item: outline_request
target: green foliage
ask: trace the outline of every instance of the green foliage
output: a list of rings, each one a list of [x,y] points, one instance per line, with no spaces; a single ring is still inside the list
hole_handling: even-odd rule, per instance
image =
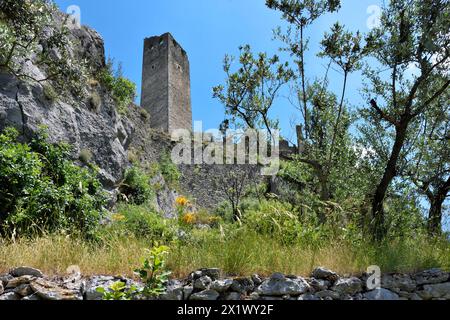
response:
[[[159,162],[159,168],[160,172],[163,176],[166,182],[167,183],[173,187],[175,187],[178,185],[181,175],[181,174],[177,166],[173,163],[169,154],[164,154],[161,158]]]
[[[48,101],[52,103],[58,100],[58,95],[57,93],[52,86],[47,84],[43,86],[43,93],[45,97]]]
[[[249,45],[240,47],[239,67],[236,72],[231,72],[231,65],[234,58],[227,55],[224,60],[224,70],[227,75],[227,79],[225,85],[220,85],[213,88],[214,97],[220,100],[226,109],[226,113],[235,122],[239,120],[243,121],[243,126],[255,129],[263,127],[270,131],[277,127],[277,123],[269,119],[269,110],[271,109],[280,89],[293,78],[293,72],[288,67],[288,63],[280,63],[279,56],[267,57],[266,53],[253,54]]]
[[[112,229],[117,231],[126,235],[132,235],[138,238],[142,238],[167,243],[176,239],[176,227],[172,221],[164,218],[161,214],[152,209],[145,206],[138,206],[134,205],[120,204],[117,209],[117,213],[113,217]]]
[[[12,235],[29,235],[46,231],[52,232],[64,230],[75,233],[79,232],[86,236],[92,236],[95,231],[102,216],[105,203],[105,196],[101,185],[96,177],[97,173],[89,168],[78,168],[70,159],[70,149],[67,145],[61,144],[54,145],[46,142],[46,133],[42,131],[29,143],[17,143],[18,132],[14,129],[8,128],[0,136],[0,224],[2,233]]]
[[[283,13],[283,19],[287,20],[290,24],[294,24],[300,27],[304,27],[310,24],[322,15],[328,12],[334,12],[340,9],[341,5],[341,0],[306,0],[302,1],[280,0],[266,0],[266,6],[272,9],[277,10]]]
[[[124,180],[120,187],[121,195],[125,195],[127,201],[133,204],[140,205],[149,202],[153,198],[154,194],[153,190],[150,184],[150,176],[142,169],[136,166],[134,166],[126,170]]]
[[[142,292],[145,295],[151,297],[156,297],[164,293],[166,289],[166,283],[168,282],[168,278],[171,272],[166,270],[166,262],[165,257],[169,252],[169,248],[165,246],[160,246],[150,249],[152,250],[147,250],[147,256],[143,258],[142,265],[141,267],[135,270],[135,272],[141,279],[144,282],[145,286]]]
[[[249,210],[245,212],[244,219],[245,225],[249,227],[249,229],[265,235],[270,235],[282,240],[282,242],[289,243],[293,243],[298,239],[301,226],[298,216],[292,209],[293,209],[290,205],[273,202],[264,203],[256,210]]]
[[[133,82],[126,78],[121,74],[120,66],[119,64],[119,68],[115,73],[114,68],[114,62],[110,59],[107,64],[106,68],[101,71],[99,77],[100,82],[110,91],[117,105],[118,111],[120,115],[126,115],[128,111],[128,107],[132,104],[135,98],[136,94],[136,86]]]
[[[127,284],[121,281],[118,281],[114,283],[107,289],[100,287],[99,287],[95,290],[103,295],[101,300],[132,300],[139,292],[138,288],[135,286],[131,286],[131,287],[127,289],[126,285]]]
[[[61,92],[68,91],[77,96],[82,96],[82,89],[86,79],[87,67],[85,62],[70,54],[69,29],[65,23],[58,25],[53,18],[53,14],[58,10],[50,0],[2,0],[0,4],[0,68],[12,74],[21,79],[30,80],[41,83],[50,82]],[[22,64],[26,59],[30,59],[45,71],[45,77],[37,78],[23,70]],[[49,28],[52,32],[48,32]]]
[[[372,30],[366,37],[370,57],[375,59],[374,63],[368,64],[363,73],[367,80],[363,90],[364,96],[369,103],[367,108],[360,111],[365,124],[359,128],[363,135],[366,149],[376,151],[378,163],[382,169],[371,195],[371,232],[378,241],[386,234],[386,216],[382,206],[389,196],[403,181],[398,168],[402,168],[410,162],[412,146],[431,133],[427,129],[418,135],[419,122],[425,120],[424,127],[431,128],[432,133],[437,128],[436,115],[441,112],[434,113],[441,108],[438,102],[442,97],[448,107],[448,100],[445,96],[449,86],[448,65],[450,58],[448,51],[450,44],[447,34],[440,31],[449,25],[450,9],[446,1],[413,1],[395,0],[383,9],[380,25]],[[443,191],[437,193],[437,198],[446,197],[450,189],[450,180],[445,188],[447,177],[442,177],[438,167],[436,174],[444,183]],[[436,221],[431,224],[435,231],[441,227],[441,221]],[[438,214],[438,220],[442,220],[442,207]],[[436,198],[433,196],[430,202],[431,208]],[[415,166],[414,171],[420,171],[420,166]],[[411,66],[416,68],[411,73]]]

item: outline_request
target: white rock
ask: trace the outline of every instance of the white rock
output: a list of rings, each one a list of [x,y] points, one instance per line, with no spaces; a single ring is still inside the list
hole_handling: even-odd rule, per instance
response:
[[[200,290],[204,290],[208,289],[212,281],[210,277],[205,275],[195,280],[193,285],[194,289]]]
[[[103,294],[98,292],[96,288],[102,287],[106,289],[108,288],[116,281],[114,277],[106,276],[97,276],[92,278],[87,282],[85,291],[84,295],[86,300],[102,300],[102,298]]]
[[[37,279],[30,283],[30,285],[34,292],[41,298],[45,300],[82,300],[81,292],[61,288],[58,284],[42,279]]]
[[[226,280],[217,280],[211,283],[211,284],[210,288],[220,293],[222,293],[226,291],[230,288],[233,283],[233,280],[229,279],[224,279]]]
[[[0,301],[11,301],[20,300],[21,297],[15,293],[14,292],[11,292],[0,295]]]
[[[310,287],[306,281],[302,278],[294,279],[289,279],[282,276],[282,277],[278,274],[274,274],[270,279],[263,282],[257,289],[257,293],[263,296],[281,296],[286,295],[297,296],[302,294],[308,291]]]
[[[22,299],[22,300],[33,301],[37,301],[42,300],[38,295],[34,294],[32,295],[27,296],[23,298]]]
[[[336,273],[323,267],[317,267],[317,268],[313,270],[312,275],[313,278],[327,280],[333,282],[335,282],[339,277]]]
[[[194,300],[198,301],[205,300],[205,301],[210,300],[216,300],[219,298],[219,294],[217,291],[209,289],[210,290],[206,290],[196,293],[192,294],[189,299],[190,300]]]
[[[353,278],[342,278],[336,281],[335,285],[333,286],[332,290],[337,292],[341,294],[344,294],[353,295],[362,291],[362,281],[355,277],[351,277]]]
[[[378,288],[371,291],[367,292],[364,294],[364,298],[368,300],[399,300],[399,296],[395,293],[387,289],[382,288]]]
[[[315,297],[320,298],[318,299],[333,300],[339,300],[340,298],[340,297],[339,293],[329,290],[325,290],[315,293]]]
[[[307,294],[303,294],[299,296],[298,300],[311,301],[319,300],[319,298],[314,295],[310,293],[305,293]]]
[[[179,281],[173,280],[175,281],[171,281],[167,284],[166,291],[163,295],[161,295],[160,299],[163,300],[179,301],[183,300],[184,296],[184,289],[182,283]]]

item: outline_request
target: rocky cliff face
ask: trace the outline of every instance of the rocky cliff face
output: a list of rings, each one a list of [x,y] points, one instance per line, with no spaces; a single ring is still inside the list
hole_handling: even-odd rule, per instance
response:
[[[0,131],[8,126],[15,126],[21,133],[23,139],[29,139],[41,125],[47,126],[50,142],[68,142],[73,148],[73,156],[76,160],[82,152],[92,154],[92,159],[100,168],[100,176],[106,187],[110,188],[121,179],[123,171],[127,164],[127,149],[133,129],[133,124],[126,118],[120,118],[117,113],[115,104],[108,92],[93,80],[86,84],[83,88],[85,98],[81,100],[68,92],[56,95],[50,83],[45,82],[41,83],[30,80],[20,80],[8,73],[0,73]],[[93,70],[98,70],[105,65],[105,60],[103,40],[94,30],[84,26],[80,28],[71,28],[69,51],[71,55],[86,59]],[[45,71],[32,59],[23,63],[27,73],[38,79],[45,78]],[[96,105],[93,109],[92,96],[96,97]],[[62,20],[62,15],[55,18]]]

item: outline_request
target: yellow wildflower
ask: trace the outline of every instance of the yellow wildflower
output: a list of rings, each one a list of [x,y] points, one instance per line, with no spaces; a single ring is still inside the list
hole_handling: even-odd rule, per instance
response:
[[[183,216],[182,221],[186,224],[194,224],[196,221],[196,215],[193,213],[187,213]]]
[[[176,204],[179,206],[184,207],[188,205],[189,201],[188,199],[182,196],[181,196],[176,199]]]

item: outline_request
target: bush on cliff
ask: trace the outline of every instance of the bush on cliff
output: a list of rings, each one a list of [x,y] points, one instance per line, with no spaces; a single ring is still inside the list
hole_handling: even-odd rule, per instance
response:
[[[122,197],[126,202],[137,205],[142,205],[148,203],[154,196],[154,192],[150,182],[151,177],[142,169],[136,166],[134,166],[126,170],[124,180],[120,187],[120,192],[122,193]]]
[[[120,64],[116,71],[114,69],[114,61],[111,59],[109,59],[105,67],[100,74],[99,77],[100,82],[110,91],[117,105],[118,112],[122,115],[126,115],[128,110],[128,106],[132,103],[136,96],[136,85],[131,81],[122,75]]]
[[[47,137],[44,130],[40,131],[30,143],[22,143],[17,141],[18,131],[12,128],[7,128],[0,136],[0,232],[5,235],[14,236],[27,236],[49,232],[66,231],[70,233],[79,233],[87,237],[92,236],[102,216],[105,197],[101,184],[96,177],[96,172],[91,168],[81,168],[75,165],[70,159],[70,146],[63,144],[51,144],[47,142]]]

